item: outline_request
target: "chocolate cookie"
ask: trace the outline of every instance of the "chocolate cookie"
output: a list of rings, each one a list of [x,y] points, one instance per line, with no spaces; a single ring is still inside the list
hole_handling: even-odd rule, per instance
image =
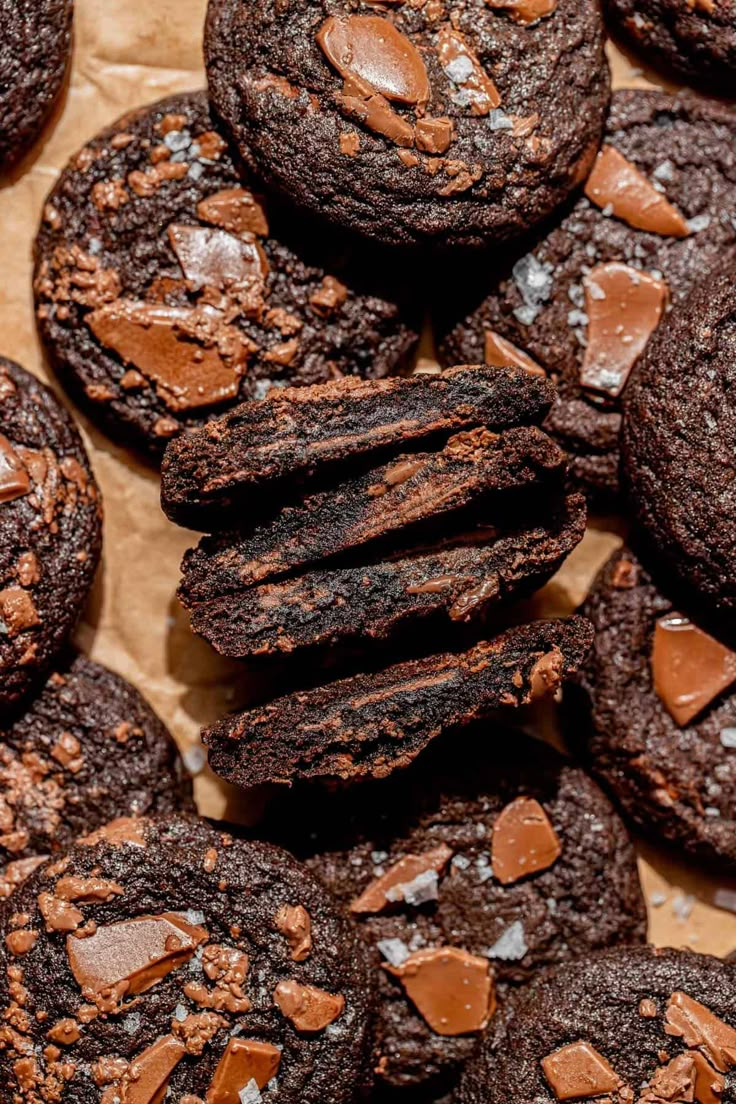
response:
[[[193,818],[120,821],[80,842],[58,862],[37,870],[0,911],[0,1004],[3,1014],[0,1078],[18,1104],[31,1104],[51,1097],[60,1104],[96,1104],[118,1100],[134,1104],[153,1104],[169,1093],[171,1100],[217,1104],[251,1104],[272,1098],[291,1104],[348,1104],[364,1080],[370,1040],[373,998],[364,950],[330,894],[288,853],[269,844],[239,841]]]
[[[518,236],[550,213],[587,174],[598,146],[609,93],[609,75],[603,52],[603,27],[598,4],[564,0],[433,0],[427,4],[353,5],[315,0],[294,7],[264,0],[255,5],[239,0],[210,0],[205,39],[210,94],[249,164],[267,183],[313,214],[383,242],[432,246],[481,245]]]
[[[699,1104],[731,1103],[735,1098],[733,1069],[736,1064],[736,976],[730,966],[715,958],[686,951],[631,947],[589,956],[559,967],[537,980],[515,1003],[513,1014],[491,1031],[463,1076],[457,1104],[505,1104],[509,1099],[547,1104],[557,1101],[600,1099],[618,1103],[696,1100]]]
[[[101,509],[99,496],[83,443],[68,413],[48,388],[13,362],[0,358],[0,716],[15,704],[45,672],[74,627],[93,580],[101,549]]]
[[[52,108],[62,86],[70,55],[73,11],[73,0],[0,0],[0,17],[4,29],[0,46],[0,70],[2,77],[0,88],[0,169],[6,169],[37,137]]]
[[[228,781],[246,788],[264,782],[287,782],[306,779],[349,780],[381,778],[410,763],[437,735],[488,715],[499,706],[516,707],[545,696],[552,696],[580,665],[590,647],[592,631],[584,619],[575,617],[562,621],[541,621],[508,630],[494,639],[478,643],[465,652],[440,654],[401,662],[372,673],[354,675],[309,690],[296,692],[243,712],[233,714],[202,732],[213,770]]]
[[[115,818],[192,807],[191,784],[168,731],[136,690],[125,680],[80,655],[68,656],[56,669],[37,698],[11,725],[0,725],[0,898],[10,895],[17,884],[50,855],[69,847],[78,837]]]
[[[646,535],[672,573],[723,618],[725,628],[733,635],[733,616],[736,611],[736,578],[733,567],[736,544],[736,395],[736,254],[732,253],[728,264],[725,256],[682,307],[672,314],[668,326],[651,345],[632,380],[625,402],[623,443],[624,467],[632,502]]]
[[[602,569],[582,610],[595,627],[595,643],[579,677],[589,722],[581,725],[582,716],[570,718],[570,739],[578,743],[593,772],[605,783],[629,818],[656,838],[674,843],[698,858],[736,869],[736,773],[734,711],[736,704],[736,653],[712,635],[712,627],[703,625],[696,608],[694,621],[685,616],[693,612],[668,587],[663,591],[632,551],[625,549],[616,553]]]
[[[642,55],[648,63],[660,63],[682,79],[702,85],[704,90],[730,96],[736,95],[736,9],[731,0],[620,0],[605,0],[605,7],[612,27],[619,31]]]
[[[276,803],[264,828],[296,853],[342,901],[369,945],[380,994],[377,1058],[378,1079],[397,1086],[425,1085],[425,1092],[439,1092],[473,1050],[479,1034],[514,987],[529,980],[538,970],[590,950],[645,939],[645,916],[634,852],[621,821],[597,786],[579,769],[545,745],[514,732],[493,732],[477,724],[461,740],[441,741],[411,767],[387,779],[326,796],[304,789]],[[493,753],[478,756],[478,749],[492,739]]]
[[[558,380],[559,396],[545,424],[571,453],[574,479],[594,495],[617,490],[619,465],[620,397],[632,367],[665,313],[667,301],[681,303],[736,241],[736,109],[684,93],[674,98],[658,92],[624,91],[614,94],[602,149],[582,197],[535,243],[526,242],[514,257],[504,256],[489,280],[487,261],[484,271],[470,271],[464,290],[452,306],[438,306],[441,355],[446,364],[484,359],[490,363],[536,365]]]
[[[369,259],[356,255],[348,265],[349,248],[285,219],[251,190],[221,137],[203,92],[169,98],[126,116],[91,141],[72,160],[49,197],[36,244],[35,293],[40,330],[55,367],[75,398],[111,433],[158,456],[169,439],[243,399],[262,397],[271,385],[308,384],[345,375],[382,376],[400,367],[418,339],[414,322],[387,290],[390,277]]]
[[[389,450],[404,451],[453,432],[483,427],[493,430],[540,423],[553,402],[555,390],[547,380],[515,368],[502,369],[481,365],[459,365],[436,375],[417,375],[378,381],[341,380],[304,389],[271,390],[264,401],[248,403],[169,444],[162,465],[162,506],[166,514],[180,525],[212,531],[246,507],[251,512],[255,496],[265,491],[269,499],[276,487],[280,495],[317,472],[334,476],[382,456]]]

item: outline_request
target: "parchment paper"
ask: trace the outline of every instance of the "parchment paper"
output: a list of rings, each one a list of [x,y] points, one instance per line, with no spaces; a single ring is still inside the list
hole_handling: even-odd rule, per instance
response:
[[[229,709],[241,695],[242,668],[219,659],[205,644],[193,637],[175,598],[180,557],[193,538],[167,522],[158,508],[158,475],[135,460],[133,454],[114,447],[83,420],[83,427],[105,503],[105,553],[97,583],[76,638],[83,651],[128,678],[143,692],[173,731],[193,772],[200,812],[213,816],[252,821],[259,810],[201,768],[204,757],[198,739],[199,727]],[[10,180],[0,181],[0,241],[3,247],[0,274],[0,351],[48,380],[48,374],[34,329],[31,290],[31,247],[44,198],[64,162],[92,135],[123,112],[171,93],[203,86],[201,39],[206,0],[76,0],[75,50],[71,74],[63,101],[41,140]],[[641,874],[650,910],[650,935],[654,943],[726,954],[736,947],[736,885],[705,877],[647,845],[640,847]],[[621,538],[621,522],[595,518],[583,543],[533,604],[535,613],[569,613],[583,597],[593,575]],[[610,54],[617,86],[664,84],[611,47]]]

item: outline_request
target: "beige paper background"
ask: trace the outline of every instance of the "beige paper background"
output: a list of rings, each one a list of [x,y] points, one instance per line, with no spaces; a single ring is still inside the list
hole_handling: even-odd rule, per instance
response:
[[[167,522],[158,508],[158,478],[129,453],[110,444],[85,422],[83,426],[105,502],[105,554],[98,580],[76,638],[81,648],[137,685],[169,725],[192,767],[200,758],[198,733],[200,726],[233,706],[243,674],[236,665],[224,663],[203,643],[192,637],[175,599],[179,560],[192,537]],[[49,377],[35,333],[31,293],[31,246],[44,198],[62,165],[92,134],[127,110],[170,93],[202,86],[201,39],[206,0],[77,0],[74,57],[67,91],[54,119],[32,153],[7,181],[0,180],[0,350],[42,377]],[[650,910],[650,934],[653,942],[726,954],[736,947],[736,885],[709,879],[646,846],[640,849],[641,874]],[[559,574],[533,604],[546,613],[569,613],[584,595],[594,573],[619,540],[615,524],[598,521]],[[195,783],[199,810],[208,815],[248,819],[253,813],[239,794],[224,787],[204,769],[198,772]],[[647,85],[647,77],[612,46],[610,52],[617,86]]]

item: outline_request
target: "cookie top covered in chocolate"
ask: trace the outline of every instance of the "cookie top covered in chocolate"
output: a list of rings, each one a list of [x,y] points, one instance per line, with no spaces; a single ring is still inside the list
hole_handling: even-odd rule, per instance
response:
[[[11,724],[0,724],[0,898],[7,896],[41,861],[67,848],[80,836],[117,817],[142,815],[192,806],[192,787],[170,734],[138,692],[121,677],[82,656],[69,654],[58,663],[40,693]]]
[[[543,744],[486,722],[472,727],[461,739],[442,741],[408,769],[384,781],[351,788],[342,794],[316,795],[311,788],[297,790],[276,801],[263,828],[297,853],[343,902],[370,947],[379,989],[378,1080],[401,1087],[421,1084],[427,1094],[450,1084],[484,1028],[503,1008],[510,988],[527,981],[538,970],[589,950],[644,938],[645,918],[634,853],[623,826],[605,797],[583,772]],[[309,834],[294,828],[308,822]]]
[[[94,578],[101,547],[101,502],[84,446],[71,418],[49,389],[15,363],[0,357],[0,713],[14,707],[40,678],[73,630]]]
[[[657,1104],[661,1101],[694,1100],[704,1104],[733,1100],[733,1070],[736,1066],[736,988],[732,967],[718,959],[685,951],[629,947],[586,957],[559,967],[538,980],[515,1001],[511,1014],[490,1033],[468,1067],[457,1097],[459,1104],[497,1104],[510,1098],[549,1104],[559,1101],[609,1100],[614,1104]]]
[[[599,4],[560,0],[429,0],[425,3],[351,4],[323,0],[292,6],[265,0],[254,5],[238,0],[210,0],[205,42],[210,93],[248,162],[267,183],[310,212],[384,242],[430,246],[479,245],[520,235],[550,213],[588,172],[599,141],[609,90],[609,74],[603,51],[603,30]]]
[[[446,363],[482,359],[497,364],[534,364],[558,381],[559,395],[545,424],[572,454],[572,473],[577,483],[594,495],[615,491],[619,484],[620,401],[635,363],[666,316],[669,303],[681,303],[736,241],[736,155],[736,110],[685,92],[675,97],[652,91],[615,92],[602,146],[582,197],[536,242],[488,269],[471,270],[451,304],[438,303],[441,355]]]
[[[725,868],[736,868],[736,832],[733,813],[736,796],[736,729],[733,725],[736,702],[736,651],[702,619],[702,610],[682,603],[683,595],[669,582],[660,582],[630,548],[625,548],[614,554],[599,574],[582,610],[595,629],[594,645],[580,675],[584,712],[570,714],[569,736],[581,750],[592,771],[604,782],[628,817],[641,829],[688,852],[692,855]]]
[[[733,615],[736,610],[736,580],[732,569],[736,540],[736,328],[736,251],[730,251],[671,317],[667,326],[649,348],[632,379],[625,401],[623,442],[624,468],[632,504],[646,535],[674,576],[689,587],[692,598],[704,602],[723,619],[724,630],[733,636]]]
[[[71,51],[73,0],[0,0],[0,17],[4,29],[0,46],[0,70],[3,74],[0,92],[0,169],[6,168],[18,158],[36,138],[53,107],[63,83]]]
[[[93,139],[70,162],[47,201],[36,245],[35,293],[40,330],[61,378],[96,421],[120,438],[158,455],[173,436],[242,400],[263,395],[272,384],[311,383],[347,375],[383,376],[397,368],[416,341],[417,331],[388,291],[389,275],[356,255],[348,266],[344,246],[282,221],[241,175],[202,93],[176,96],[127,115]]]
[[[372,996],[363,948],[327,891],[286,852],[267,844],[238,841],[196,819],[121,820],[83,840],[62,859],[35,872],[0,911],[0,1004],[5,1022],[0,1074],[19,1104],[31,1104],[53,1092],[59,1104],[97,1104],[118,1099],[134,1104],[154,1104],[168,1092],[173,1099],[226,1104],[273,1098],[307,1104],[347,1104],[364,1078],[371,1023]]]

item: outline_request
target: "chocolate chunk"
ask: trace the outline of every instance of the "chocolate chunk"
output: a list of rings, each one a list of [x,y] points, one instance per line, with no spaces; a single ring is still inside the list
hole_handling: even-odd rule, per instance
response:
[[[441,451],[396,457],[329,490],[313,492],[286,506],[270,520],[256,525],[244,533],[225,533],[203,538],[197,549],[187,554],[184,561],[185,589],[198,601],[208,596],[212,579],[221,590],[235,590],[279,576],[294,569],[384,540],[400,532],[402,541],[408,541],[413,528],[422,523],[444,521],[472,503],[477,509],[497,495],[532,487],[564,471],[565,454],[536,427],[520,427],[496,435],[482,428],[453,436]]]
[[[668,298],[668,288],[661,279],[618,262],[610,262],[595,267],[584,278],[586,313],[588,317],[588,337],[580,377],[581,386],[616,397],[620,395],[635,364],[661,320]]]
[[[688,724],[717,697],[736,681],[736,653],[696,626],[688,619],[676,613],[672,613],[658,619],[655,625],[651,660],[653,682],[656,693],[678,725],[683,726]]]
[[[29,493],[31,486],[30,478],[27,471],[10,441],[4,435],[0,434],[0,505],[12,501]]]
[[[165,1097],[171,1075],[186,1053],[185,1046],[171,1035],[165,1035],[135,1057],[119,1082],[121,1100],[128,1104],[159,1104]]]
[[[433,1031],[442,1036],[451,1036],[479,1032],[485,1028],[495,1009],[495,994],[489,959],[473,955],[457,947],[435,947],[416,951],[398,967],[386,966],[387,971],[400,980],[410,998]]]
[[[558,860],[562,852],[561,844],[545,811],[536,799],[519,797],[504,809],[495,822],[492,840],[492,863],[494,876],[505,886],[529,875],[549,868]]]
[[[499,705],[520,705],[532,700],[531,674],[541,657],[551,653],[560,654],[560,681],[579,666],[590,646],[591,632],[585,620],[573,618],[566,621],[540,622],[510,630],[490,642],[482,642],[465,653],[439,655],[395,665],[371,675],[359,675],[275,700],[267,705],[228,717],[203,732],[212,768],[224,778],[246,788],[261,782],[316,777],[340,778],[381,777],[410,762],[440,732],[483,715]]]
[[[690,232],[686,221],[680,213],[631,161],[627,160],[613,145],[603,145],[585,186],[585,195],[595,203],[635,228],[667,236],[686,237]]]
[[[345,79],[359,77],[387,99],[403,104],[416,105],[424,104],[429,98],[430,90],[426,67],[419,52],[408,37],[399,32],[390,20],[378,15],[353,15],[345,17],[328,16],[317,34],[317,40],[329,61]]]
[[[707,1007],[683,992],[675,992],[668,1003],[665,1013],[668,1033],[682,1038],[687,1046],[701,1049],[718,1072],[724,1073],[736,1066],[736,1030],[717,1016]]]
[[[223,290],[234,284],[262,281],[268,273],[268,265],[265,255],[256,240],[246,241],[225,230],[181,224],[171,224],[168,229],[170,241],[186,279],[197,289],[207,285]]]
[[[478,57],[463,34],[446,24],[441,27],[437,40],[437,52],[439,62],[449,79],[461,89],[472,114],[479,116],[487,116],[491,110],[500,106],[501,98],[493,81],[483,67]]]
[[[70,967],[83,993],[90,999],[118,985],[123,993],[137,994],[145,992],[173,970],[177,969],[193,956],[197,947],[207,939],[207,932],[201,927],[190,924],[182,917],[172,913],[158,916],[143,916],[111,925],[97,927],[96,931],[81,938],[73,935],[68,938],[67,945]]]
[[[449,534],[433,548],[395,554],[385,560],[330,568],[313,568],[294,579],[233,590],[228,573],[196,576],[196,594],[186,571],[179,592],[180,599],[191,612],[193,629],[224,655],[238,657],[286,652],[306,647],[331,645],[338,641],[387,639],[419,618],[448,617],[451,622],[473,621],[491,606],[532,590],[549,578],[583,536],[586,512],[582,496],[570,496],[557,508],[554,497],[534,504],[519,518],[512,509],[507,523],[500,508],[494,512],[494,526],[479,526],[453,537]]]
[[[405,888],[419,876],[432,872],[440,874],[444,871],[452,855],[450,848],[443,844],[421,854],[408,854],[396,862],[366,888],[360,896],[350,903],[350,912],[360,915],[381,912],[392,904],[406,900]]]
[[[485,333],[484,354],[485,363],[499,367],[511,365],[521,368],[533,374],[546,376],[544,369],[522,350],[501,335],[488,329]]]
[[[116,300],[99,308],[87,316],[86,322],[101,344],[118,354],[126,365],[132,365],[155,384],[157,393],[169,410],[176,412],[216,405],[237,397],[238,383],[250,350],[238,330],[226,323],[219,312],[206,308],[174,307],[134,301]]]
[[[303,389],[272,391],[264,401],[251,403],[169,445],[162,469],[162,505],[171,519],[196,527],[207,524],[241,497],[267,484],[371,455],[386,447],[421,441],[433,434],[484,425],[492,429],[541,421],[553,399],[552,385],[517,370],[459,366],[437,375],[364,382],[347,379]]]
[[[260,1091],[277,1075],[281,1059],[281,1051],[270,1043],[253,1040],[235,1038],[230,1040],[220,1061],[207,1091],[206,1104],[240,1104],[240,1094],[253,1080]]]
[[[279,932],[287,938],[291,951],[291,957],[293,961],[303,961],[308,958],[312,950],[311,919],[306,909],[300,905],[284,905],[279,910],[274,919],[274,925]]]
[[[557,1100],[586,1099],[614,1092],[623,1084],[607,1060],[589,1043],[581,1041],[570,1044],[542,1059],[541,1063],[544,1074]]]
[[[197,215],[201,219],[231,233],[242,235],[253,234],[263,237],[269,233],[269,227],[265,211],[251,191],[239,187],[223,189],[204,198],[197,205]]]
[[[507,11],[513,20],[525,26],[529,26],[551,15],[557,8],[558,0],[486,0],[487,5],[495,10]]]
[[[274,1001],[284,1016],[291,1021],[297,1030],[306,1033],[321,1032],[343,1014],[345,1004],[344,997],[340,994],[333,994],[309,985],[304,985],[294,979],[279,983],[274,992]]]

